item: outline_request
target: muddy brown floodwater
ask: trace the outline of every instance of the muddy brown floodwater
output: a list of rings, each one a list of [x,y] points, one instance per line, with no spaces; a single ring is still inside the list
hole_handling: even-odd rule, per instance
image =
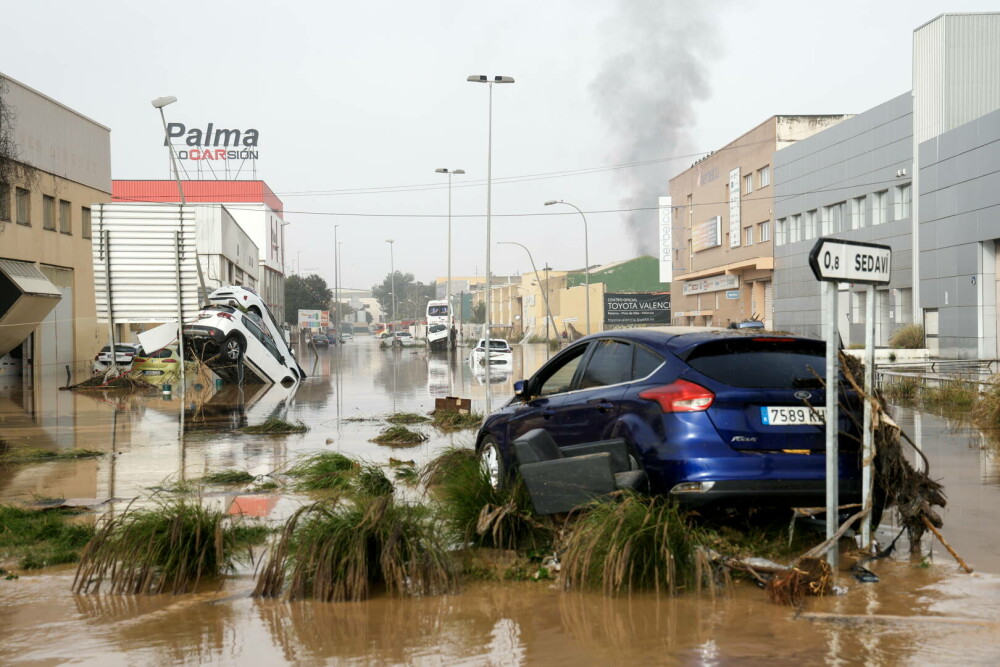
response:
[[[253,572],[244,571],[191,595],[140,597],[71,594],[72,566],[22,573],[17,580],[0,581],[0,665],[283,664],[699,664],[1000,664],[1000,447],[970,427],[942,417],[896,408],[897,421],[921,445],[950,499],[944,515],[946,537],[977,573],[963,575],[940,545],[924,542],[924,557],[910,560],[905,554],[871,564],[881,582],[863,585],[842,572],[837,581],[848,589],[844,595],[808,599],[802,612],[770,604],[758,588],[741,582],[722,595],[688,593],[672,598],[647,594],[616,598],[556,590],[548,582],[470,583],[456,595],[418,599],[377,598],[361,603],[280,602],[252,600]],[[311,377],[294,392],[281,388],[189,387],[182,395],[85,395],[57,390],[66,378],[45,378],[34,388],[0,377],[0,437],[12,442],[56,450],[77,447],[109,452],[99,459],[0,467],[0,503],[31,502],[40,497],[115,499],[107,507],[149,495],[151,487],[233,467],[262,475],[283,467],[301,454],[330,449],[383,464],[391,457],[425,462],[444,446],[472,442],[471,430],[448,435],[423,427],[431,439],[416,448],[394,449],[369,443],[385,422],[349,420],[382,416],[395,411],[430,411],[437,396],[471,396],[478,411],[485,407],[485,377],[462,362],[419,349],[382,350],[372,338],[360,337],[339,348],[305,356]],[[279,523],[303,501],[293,496],[215,494],[207,500]],[[491,376],[494,408],[512,394],[512,381],[532,373],[549,355],[543,346],[516,346],[513,372]],[[308,433],[289,436],[249,436],[234,429],[272,416],[306,423]],[[896,534],[890,521],[878,531],[883,543]]]

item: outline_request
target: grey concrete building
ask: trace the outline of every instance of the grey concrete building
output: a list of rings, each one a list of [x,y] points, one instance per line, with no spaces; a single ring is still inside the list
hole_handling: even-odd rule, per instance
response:
[[[923,324],[931,354],[945,358],[994,358],[998,356],[997,264],[1000,229],[1000,13],[944,14],[913,30],[913,90],[774,154],[775,193],[775,328],[814,335],[820,334],[819,287],[807,265],[808,253],[818,237],[829,236],[888,244],[894,249],[891,282],[876,295],[876,344],[885,346],[894,330],[908,323]],[[862,288],[841,284],[838,327],[845,342],[862,342],[865,304]]]
[[[876,291],[876,344],[885,345],[893,330],[912,321],[912,254],[911,250],[912,156],[912,98],[908,92],[775,153],[774,159],[775,277],[774,328],[815,336],[821,335],[820,286],[808,265],[808,255],[817,238],[824,236],[885,244],[893,248],[891,284]],[[842,284],[838,306],[840,334],[845,343],[864,341],[865,294],[862,289]]]

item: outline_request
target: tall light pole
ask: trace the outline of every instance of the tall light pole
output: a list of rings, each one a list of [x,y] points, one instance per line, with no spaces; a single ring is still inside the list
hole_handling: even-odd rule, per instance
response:
[[[344,320],[340,312],[341,308],[341,293],[343,289],[342,272],[342,241],[337,243],[337,266],[336,266],[338,290],[336,311],[338,346],[340,342],[341,327]]]
[[[396,295],[394,285],[394,264],[393,249],[394,239],[386,239],[386,241],[390,246],[390,271],[392,303],[393,334],[395,334],[396,304]],[[395,343],[395,338],[391,341]]]
[[[450,329],[454,324],[451,299],[451,272],[452,246],[451,242],[452,238],[452,176],[456,174],[465,174],[465,171],[461,169],[450,170],[446,168],[437,168],[435,173],[444,173],[448,175],[448,212],[447,245],[447,269],[446,300],[448,305],[449,329],[449,343],[448,348],[451,349],[451,333]]]
[[[177,184],[182,216],[186,201],[185,196],[179,175],[179,171],[173,146],[169,139],[169,134],[165,118],[164,107],[177,101],[176,96],[162,96],[151,101],[152,106],[159,110],[163,127],[165,144],[168,146],[171,163]],[[183,329],[183,299],[181,287],[181,277],[179,257],[176,257],[176,278],[178,294],[178,354],[180,358],[180,368],[181,390],[183,395],[186,386]],[[201,284],[201,274],[200,259],[196,253],[195,260],[200,282]],[[109,299],[108,305],[109,321],[113,330],[114,325],[111,316],[111,304]],[[114,339],[112,334],[111,347],[113,360],[115,359],[114,346]],[[181,233],[179,232],[176,237],[179,245]],[[110,273],[104,278],[110,282]],[[199,291],[199,304],[203,296]],[[174,250],[179,253],[179,248]]]
[[[338,318],[336,314],[339,310],[340,297],[339,292],[339,243],[337,239],[339,225],[335,223],[334,228],[334,309],[335,327],[338,345],[340,341],[340,334]]]
[[[524,249],[528,256],[535,276],[536,282],[539,284],[540,290],[542,281],[534,262],[529,249],[521,243],[515,242],[498,242],[498,245],[503,244],[517,245]],[[542,290],[543,301],[545,306],[546,314],[548,321],[552,319],[551,311],[549,305],[547,290]],[[544,270],[552,270],[547,265]]]
[[[486,307],[484,340],[485,344],[485,365],[487,373],[486,392],[486,405],[487,413],[491,408],[491,390],[489,380],[490,354],[491,349],[490,338],[490,330],[492,322],[491,305],[491,268],[490,264],[491,252],[491,177],[492,123],[492,88],[494,83],[514,83],[514,77],[497,75],[491,78],[485,75],[472,75],[467,77],[467,81],[488,84],[489,91],[487,181],[486,224],[486,286],[485,301]]]
[[[590,303],[589,276],[589,256],[588,227],[586,218],[583,212],[574,204],[561,200],[551,200],[544,203],[545,207],[556,204],[562,204],[570,206],[577,210],[583,219],[585,235],[584,234],[585,244],[585,274],[586,296],[585,309],[586,307],[586,331],[588,335],[591,334]]]

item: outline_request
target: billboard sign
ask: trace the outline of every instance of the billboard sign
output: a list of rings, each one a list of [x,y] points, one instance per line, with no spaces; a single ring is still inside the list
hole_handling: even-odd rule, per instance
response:
[[[672,263],[673,257],[672,234],[672,197],[659,197],[659,204],[659,283],[668,283],[672,282]]]
[[[684,283],[683,292],[685,296],[690,295],[726,290],[731,290],[739,288],[739,276],[735,274],[721,274],[702,279],[687,281]]]
[[[733,248],[740,246],[740,228],[741,224],[740,209],[740,169],[737,167],[730,172],[729,177],[729,189],[730,247]]]
[[[662,293],[604,293],[604,320],[606,325],[612,327],[661,324],[670,324],[671,319],[670,302],[670,292]]]
[[[692,235],[692,248],[694,252],[698,252],[721,245],[721,216],[716,216],[695,226]]]
[[[300,328],[315,329],[324,329],[329,327],[329,311],[323,310],[308,310],[298,309],[298,324]]]

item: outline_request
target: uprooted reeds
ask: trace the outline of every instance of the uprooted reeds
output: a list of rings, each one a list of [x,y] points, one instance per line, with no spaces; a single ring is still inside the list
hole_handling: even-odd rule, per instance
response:
[[[26,463],[94,458],[104,456],[105,452],[94,450],[78,448],[63,450],[52,450],[14,445],[0,449],[0,464],[9,463]]]
[[[569,588],[586,588],[599,586],[607,596],[641,590],[665,591],[672,594],[697,582],[696,544],[700,533],[681,516],[675,504],[662,497],[649,497],[628,493],[621,493],[614,497],[592,503],[568,526],[562,561],[563,584]]]
[[[410,412],[401,412],[389,415],[385,420],[391,424],[412,424],[425,423],[431,420],[430,418],[423,414]]]
[[[414,446],[421,444],[428,439],[428,435],[409,429],[402,425],[392,425],[383,430],[378,436],[370,439],[370,442],[382,445],[401,447]]]
[[[200,480],[203,484],[210,485],[227,485],[244,484],[252,482],[258,478],[246,471],[240,470],[224,470],[204,475]]]
[[[470,429],[479,427],[484,419],[482,413],[464,413],[456,411],[439,410],[433,413],[433,426],[439,429],[447,431]]]
[[[399,504],[391,496],[339,497],[301,508],[287,523],[257,581],[254,597],[277,597],[282,595],[291,600],[309,598],[327,601],[359,601],[369,598],[374,587],[382,586],[389,595],[422,595],[444,593],[454,590],[457,584],[455,567],[427,508],[417,505]]]
[[[242,432],[252,434],[274,434],[272,435],[305,433],[310,429],[301,421],[293,423],[276,417],[272,417],[260,424],[246,426],[240,429]]]
[[[551,544],[555,531],[553,523],[547,518],[536,515],[524,484],[519,480],[499,490],[493,488],[487,473],[471,449],[452,448],[447,450],[424,468],[423,479],[432,490],[438,511],[451,538],[457,542],[479,547],[492,547],[504,549],[534,548]]]
[[[366,496],[391,495],[395,489],[383,470],[377,465],[365,464],[337,452],[321,452],[303,459],[286,471],[289,476],[296,479],[295,489],[303,491],[331,491]]]
[[[51,508],[43,510],[33,510],[10,505],[0,505],[0,561],[14,560],[21,569],[36,569],[59,564],[77,562],[80,552],[94,534],[93,525],[70,520],[80,512],[63,508]]]
[[[174,498],[159,502],[155,508],[146,509],[128,508],[117,516],[107,515],[83,551],[72,588],[75,593],[97,593],[106,584],[110,593],[131,595],[169,593],[178,594],[192,591],[202,579],[215,577],[232,569],[241,550],[262,539],[267,533],[266,528],[229,522],[222,512],[203,507],[198,499]]]

